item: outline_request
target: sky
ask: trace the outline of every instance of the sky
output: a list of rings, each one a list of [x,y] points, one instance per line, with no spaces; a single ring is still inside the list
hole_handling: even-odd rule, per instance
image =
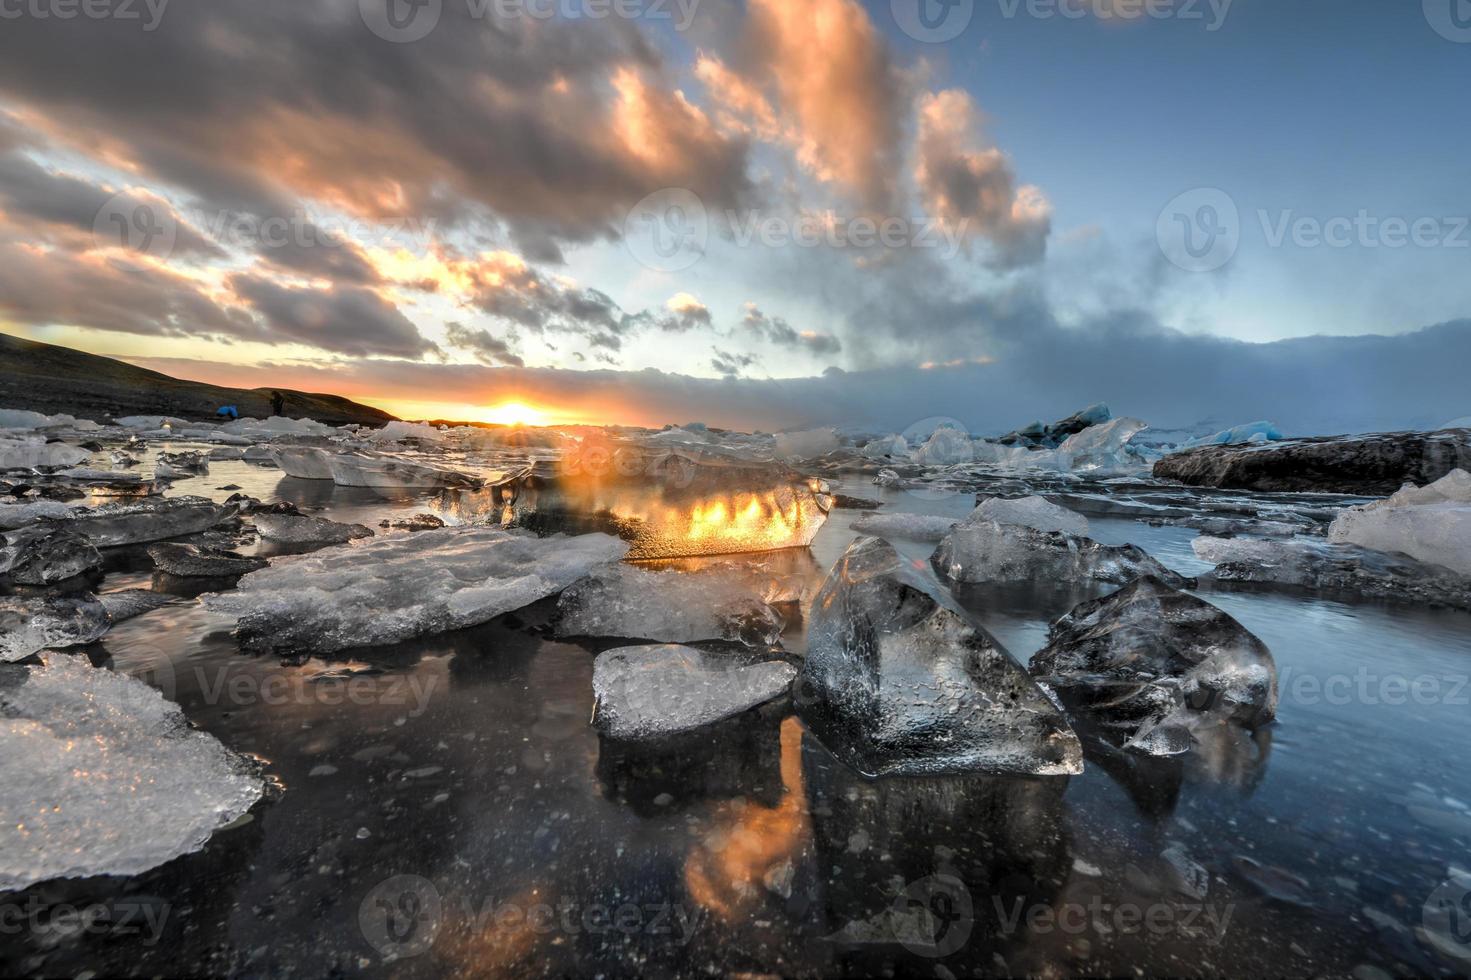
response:
[[[1471,3],[1461,0],[241,0],[0,0],[0,329],[216,384],[302,387],[345,394],[409,418],[655,424],[695,421],[754,430],[831,424],[895,431],[937,416],[989,434],[1102,401],[1163,427],[1271,419],[1299,433],[1433,425],[1471,413],[1462,370],[1471,347],[1471,129],[1464,94],[1471,71]]]

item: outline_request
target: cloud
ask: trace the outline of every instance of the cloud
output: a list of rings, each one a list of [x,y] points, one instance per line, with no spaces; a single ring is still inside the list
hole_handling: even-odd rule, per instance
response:
[[[228,281],[234,292],[262,316],[269,327],[271,339],[278,342],[297,343],[348,356],[415,358],[439,349],[420,335],[416,327],[393,305],[368,288],[336,285],[326,289],[290,287],[253,274],[236,274]]]
[[[972,134],[978,129],[973,101],[963,89],[951,89],[922,96],[918,106],[919,124],[916,151],[915,175],[928,215],[968,238],[979,236],[989,239],[996,249],[995,264],[1007,268],[1034,263],[1042,259],[1051,225],[1051,208],[1039,189],[1028,185],[1017,189],[1010,163],[997,147],[978,147]]]
[[[451,347],[471,351],[483,364],[523,367],[525,362],[519,355],[515,354],[505,341],[495,337],[485,330],[467,328],[456,322],[446,323],[446,344]]]
[[[831,334],[812,331],[798,331],[780,316],[768,316],[753,303],[746,303],[743,325],[768,341],[783,346],[807,350],[814,354],[835,354],[841,350],[841,342]]]
[[[658,318],[658,324],[662,329],[672,332],[687,332],[699,327],[710,328],[713,324],[712,315],[707,307],[694,296],[686,292],[680,292],[669,299],[665,305],[666,312]]]
[[[726,377],[733,378],[742,374],[744,370],[759,363],[759,359],[755,355],[744,354],[726,351],[719,348],[712,348],[713,356],[710,363],[714,370]]]

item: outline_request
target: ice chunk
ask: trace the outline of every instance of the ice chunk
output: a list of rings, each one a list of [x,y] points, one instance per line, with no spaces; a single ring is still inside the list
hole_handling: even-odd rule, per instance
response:
[[[240,641],[249,649],[283,652],[331,652],[355,647],[393,644],[410,638],[474,626],[556,593],[578,579],[624,556],[628,545],[607,535],[541,538],[496,529],[454,528],[409,535],[395,535],[299,557],[279,558],[272,567],[244,576],[236,591],[204,597],[207,607],[237,616]]]
[[[839,447],[840,442],[836,433],[832,428],[822,428],[795,432],[779,433],[775,435],[775,453],[782,458],[811,458],[820,456]]]
[[[287,476],[300,479],[319,480],[330,480],[334,479],[330,459],[331,454],[319,448],[307,447],[273,447],[270,455],[276,464]]]
[[[155,479],[183,479],[197,475],[207,475],[209,471],[208,455],[202,453],[160,453],[155,463]]]
[[[369,433],[369,438],[377,442],[390,442],[414,439],[436,443],[446,438],[446,433],[435,427],[420,423],[412,423],[400,421],[394,421],[388,423],[380,429]]]
[[[339,486],[393,488],[445,488],[478,486],[481,481],[471,475],[436,466],[387,455],[368,455],[353,453],[328,455],[327,461],[334,481]]]
[[[161,543],[148,546],[148,554],[160,571],[180,577],[224,577],[244,574],[267,567],[270,563],[264,559],[244,556],[235,553],[180,543]]]
[[[7,531],[22,527],[43,519],[67,519],[73,516],[76,508],[63,502],[47,500],[37,500],[24,503],[0,503],[0,531]]]
[[[190,424],[184,420],[173,417],[157,415],[142,415],[140,416],[129,416],[115,419],[115,424],[122,427],[135,430],[156,430],[174,428],[185,428]]]
[[[110,629],[111,619],[106,609],[94,596],[85,594],[77,596],[51,596],[34,598],[0,597],[0,662],[12,662],[23,659],[45,649],[84,645],[100,639]]]
[[[1055,448],[1067,438],[1086,429],[1109,422],[1113,416],[1107,404],[1097,403],[1053,424],[1044,424],[1039,420],[1001,437],[997,441],[1003,445],[1010,446],[1016,445]]]
[[[951,532],[935,552],[932,561],[938,571],[952,581],[964,583],[988,583],[1031,582],[1060,584],[1087,581],[1124,584],[1149,574],[1176,587],[1187,587],[1189,580],[1168,569],[1135,545],[1108,546],[1086,537],[1037,530],[1025,526],[970,519]]]
[[[1354,544],[1381,551],[1403,553],[1421,561],[1443,566],[1463,575],[1471,575],[1471,474],[1459,469],[1422,488],[1406,487],[1385,500],[1345,510],[1335,519],[1328,532],[1329,542]]]
[[[990,497],[981,501],[967,522],[992,521],[1001,524],[1021,525],[1041,531],[1058,531],[1076,536],[1086,536],[1091,529],[1086,517],[1037,496],[1016,499]]]
[[[557,601],[560,618],[556,631],[563,636],[609,637],[679,643],[709,640],[732,640],[755,646],[777,645],[784,625],[783,618],[750,591],[751,580],[734,569],[715,568],[692,571],[657,571],[620,564],[600,571],[568,588]]]
[[[686,732],[734,716],[784,694],[798,672],[792,665],[781,661],[750,662],[673,644],[616,648],[600,654],[594,663],[595,727],[606,736],[619,740],[641,740]]]
[[[32,430],[62,424],[59,420],[63,418],[76,421],[69,416],[60,417],[48,416],[34,411],[6,409],[0,409],[0,429]]]
[[[1267,583],[1306,587],[1315,590],[1344,592],[1371,598],[1435,605],[1471,610],[1471,578],[1437,565],[1426,564],[1402,555],[1302,538],[1285,539],[1227,538],[1200,536],[1191,542],[1197,557],[1217,565],[1213,576],[1220,581]]]
[[[904,513],[868,515],[852,523],[852,529],[862,534],[885,538],[898,538],[917,541],[942,541],[959,522],[954,518]]]
[[[79,512],[73,517],[71,527],[86,535],[97,547],[110,547],[163,540],[204,531],[234,515],[234,509],[200,497],[183,496],[170,498],[149,498],[125,503],[111,504]]]
[[[926,442],[913,452],[913,458],[916,463],[927,466],[947,466],[973,461],[975,454],[975,444],[967,433],[959,429],[948,426],[943,426],[936,429]]]
[[[49,442],[40,438],[12,439],[0,437],[0,470],[17,469],[27,469],[52,466],[74,466],[87,459],[91,454],[86,450],[59,442]]]
[[[252,440],[269,440],[284,436],[327,436],[337,432],[333,427],[310,419],[294,419],[276,416],[265,420],[244,418],[226,423],[221,427],[223,431]]]
[[[1081,744],[1061,714],[1026,673],[992,637],[965,617],[944,592],[880,538],[860,538],[846,550],[813,603],[798,709],[831,751],[868,776],[980,771],[996,773],[1057,774],[1082,772]]]
[[[1123,734],[1128,745],[1153,754],[1175,754],[1190,747],[1189,729],[1203,719],[1227,720],[1256,728],[1274,718],[1278,695],[1275,663],[1267,647],[1229,615],[1208,603],[1152,578],[1144,578],[1106,597],[1082,603],[1050,626],[1047,646],[1032,657],[1031,672],[1059,694],[1068,707],[1084,711]]]
[[[875,459],[889,457],[907,457],[910,452],[910,448],[905,438],[901,435],[891,435],[868,440],[863,449],[863,455]]]
[[[250,517],[263,539],[288,544],[341,544],[373,536],[374,531],[362,525],[349,525],[321,518],[297,515],[266,513],[255,513]]]
[[[84,658],[55,654],[41,667],[0,667],[0,892],[26,888],[43,880],[107,875],[136,875],[202,847],[213,833],[240,817],[261,798],[264,786],[253,765],[206,733],[192,729],[179,708],[141,681],[90,665]]]
[[[0,550],[0,573],[20,585],[49,585],[101,568],[103,560],[100,553],[87,538],[77,533],[66,523],[48,521],[6,532],[3,536],[3,546]]]
[[[1131,452],[1130,442],[1134,436],[1148,427],[1146,423],[1134,418],[1119,418],[1100,424],[1091,426],[1067,438],[1057,449],[1059,469],[1085,472],[1092,471],[1112,472],[1146,468],[1149,463],[1137,452]]]
[[[1282,440],[1286,437],[1275,424],[1267,421],[1261,421],[1237,426],[1209,435],[1191,439],[1180,445],[1182,449],[1211,445],[1239,445]]]
[[[173,596],[144,589],[129,589],[99,595],[98,599],[107,611],[114,625],[170,604],[174,601]]]

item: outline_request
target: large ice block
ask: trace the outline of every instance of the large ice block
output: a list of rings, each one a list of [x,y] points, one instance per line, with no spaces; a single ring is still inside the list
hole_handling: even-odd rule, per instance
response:
[[[474,487],[480,485],[480,480],[472,475],[427,463],[388,455],[353,453],[340,453],[327,455],[327,464],[337,485],[351,487],[399,488],[405,489],[420,488],[435,489],[457,487]]]
[[[1091,529],[1086,517],[1038,496],[1029,496],[1015,499],[992,497],[981,500],[969,520],[973,522],[992,521],[1001,524],[1021,525],[1045,532],[1059,531],[1076,536],[1086,536]]]
[[[684,646],[670,644],[619,648],[600,653],[594,664],[595,726],[605,735],[618,740],[638,740],[678,734],[720,721],[776,698],[787,691],[798,670],[784,661],[751,662],[731,655],[714,654]]]
[[[1081,745],[1061,714],[1031,678],[987,632],[969,621],[937,584],[880,538],[859,538],[843,554],[812,606],[806,655],[796,699],[800,713],[829,748],[860,772],[873,776],[959,772],[1062,774],[1082,771]]]
[[[0,574],[21,585],[48,585],[102,568],[103,556],[85,536],[79,534],[68,526],[69,522],[45,521],[0,534]]]
[[[1329,542],[1353,544],[1382,551],[1403,553],[1421,561],[1443,566],[1463,575],[1471,575],[1471,474],[1458,468],[1430,485],[1418,488],[1406,487],[1385,500],[1345,510],[1335,519],[1328,532]]]
[[[110,547],[163,540],[204,531],[235,515],[235,508],[220,505],[201,497],[184,496],[169,498],[149,498],[123,503],[104,505],[90,510],[78,511],[70,521],[70,527],[87,536],[97,547]]]
[[[568,588],[559,598],[557,632],[563,636],[611,637],[677,643],[728,639],[757,647],[778,644],[784,624],[782,617],[751,590],[752,577],[733,569],[714,568],[691,571],[655,570],[620,564],[599,571]]]
[[[72,596],[20,597],[0,597],[0,662],[17,662],[45,649],[84,645],[100,639],[111,627],[112,619],[103,604],[90,594]]]
[[[975,514],[947,536],[931,558],[937,570],[952,581],[964,583],[1069,583],[1089,581],[1123,584],[1150,574],[1176,587],[1185,587],[1189,580],[1168,569],[1135,545],[1109,546],[1088,538],[985,520]]]
[[[330,461],[332,453],[323,449],[312,447],[272,447],[270,451],[272,458],[276,464],[287,476],[300,479],[319,480],[333,480],[333,472]]]

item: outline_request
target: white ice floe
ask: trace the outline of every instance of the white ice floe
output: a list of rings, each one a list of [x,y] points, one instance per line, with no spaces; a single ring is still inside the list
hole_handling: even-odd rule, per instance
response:
[[[0,597],[0,662],[8,663],[24,659],[43,650],[83,645],[96,641],[108,632],[112,623],[110,615],[102,603],[89,593],[75,596],[19,597]]]
[[[352,454],[331,454],[327,460],[334,481],[338,486],[390,488],[448,488],[469,486],[479,482],[476,478],[467,474],[440,467],[391,456]]]
[[[712,640],[732,640],[755,646],[778,644],[784,624],[782,617],[754,593],[754,576],[742,574],[738,568],[717,567],[690,571],[660,571],[620,564],[604,569],[573,585],[560,596],[558,633],[563,636],[609,637],[679,643]]]
[[[237,590],[205,598],[208,607],[238,617],[241,642],[248,648],[290,652],[306,651],[329,652],[357,647],[382,645],[477,625],[558,592],[590,572],[623,558],[629,545],[608,535],[538,538],[519,533],[485,528],[453,528],[377,538],[363,544],[338,547],[306,556],[277,559],[273,567],[244,576]]]
[[[1090,531],[1090,525],[1086,517],[1037,496],[1031,496],[1012,500],[992,496],[982,501],[966,522],[977,523],[986,521],[1025,526],[1041,531],[1058,531],[1077,536],[1086,536]]]
[[[448,436],[446,431],[425,424],[394,421],[368,434],[369,438],[377,442],[392,442],[410,439],[415,439],[437,443],[443,441]]]
[[[952,427],[941,426],[912,454],[916,463],[927,466],[945,466],[970,462],[975,458],[975,443],[966,432]]]
[[[956,518],[904,513],[868,515],[853,522],[850,527],[859,533],[884,538],[896,538],[926,542],[938,542],[945,538],[958,523]]]
[[[1443,566],[1464,575],[1471,575],[1471,475],[1463,470],[1455,470],[1438,481],[1423,488],[1407,487],[1385,500],[1345,510],[1333,521],[1328,534],[1330,542],[1355,544],[1363,547],[1406,554],[1421,561]]]
[[[226,423],[220,427],[225,432],[244,437],[248,440],[268,440],[283,436],[326,436],[335,434],[337,430],[331,426],[309,419],[294,419],[276,416],[263,420],[244,418]]]
[[[288,477],[313,480],[333,480],[333,473],[330,461],[331,454],[319,448],[307,447],[272,447],[271,454],[273,461]]]
[[[17,469],[27,469],[45,466],[74,466],[89,458],[92,453],[78,447],[59,442],[48,442],[42,438],[0,438],[0,470]]]
[[[646,739],[689,731],[733,716],[784,694],[797,674],[795,666],[778,660],[755,663],[676,645],[617,648],[600,654],[594,663],[595,726],[608,737],[624,740]]]
[[[242,816],[262,797],[263,784],[250,763],[208,734],[191,729],[181,710],[148,685],[124,675],[94,667],[83,657],[52,653],[41,667],[0,667],[0,892],[22,889],[45,880],[103,875],[136,875],[203,847],[213,833]]]

